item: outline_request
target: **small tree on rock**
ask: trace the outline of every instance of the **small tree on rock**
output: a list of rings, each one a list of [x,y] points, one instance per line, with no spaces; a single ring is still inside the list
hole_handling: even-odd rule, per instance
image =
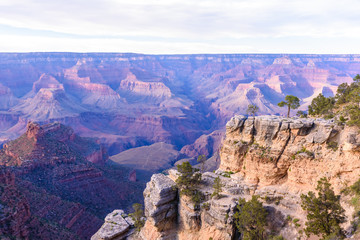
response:
[[[287,116],[289,119],[290,115],[290,109],[297,109],[300,105],[300,99],[297,97],[292,95],[288,95],[285,97],[285,101],[280,101],[282,102],[278,103],[278,106],[282,107],[287,106],[288,108]]]
[[[261,202],[258,201],[258,196],[252,196],[252,199],[249,201],[247,203],[245,199],[239,199],[239,203],[237,206],[237,211],[234,215],[234,221],[239,232],[242,233],[242,239],[251,240],[266,240],[265,227],[267,224],[266,218],[268,214],[266,210],[263,206]]]
[[[340,226],[341,223],[345,222],[344,210],[340,204],[340,195],[336,195],[331,187],[331,185],[326,178],[321,178],[318,182],[316,190],[318,191],[318,197],[316,197],[314,192],[310,192],[306,195],[302,194],[301,199],[302,203],[301,204],[302,208],[307,212],[307,219],[305,231],[306,235],[313,234],[320,236],[324,239],[327,237],[332,236],[336,237],[336,239],[342,239],[344,236],[343,232]]]
[[[218,199],[222,196],[221,195],[223,184],[222,185],[221,180],[219,176],[215,178],[213,186],[214,190],[214,191],[211,196],[212,197],[216,197],[214,198]]]
[[[180,192],[180,194],[183,194],[191,198],[192,202],[194,203],[195,207],[198,207],[201,202],[203,198],[203,194],[201,192],[198,188],[202,177],[201,173],[199,173],[199,169],[195,168],[194,169],[188,161],[187,162],[183,162],[182,164],[177,165],[177,169],[180,174],[176,180],[177,187],[179,188]]]
[[[129,215],[132,219],[134,221],[134,225],[137,231],[140,231],[143,226],[144,226],[145,222],[143,218],[144,216],[143,208],[142,204],[138,203],[134,203],[132,206],[134,210],[134,212],[129,214]]]
[[[297,111],[296,116],[302,118],[307,118],[308,116],[306,112],[302,111],[298,110],[300,111]]]
[[[311,103],[308,107],[309,113],[309,115],[313,115],[313,116],[330,114],[331,113],[333,108],[334,108],[335,102],[335,98],[333,97],[326,97],[322,94],[320,93],[318,96],[313,99]]]
[[[247,111],[247,114],[254,116],[255,116],[259,109],[258,106],[251,104],[249,104],[246,113]]]

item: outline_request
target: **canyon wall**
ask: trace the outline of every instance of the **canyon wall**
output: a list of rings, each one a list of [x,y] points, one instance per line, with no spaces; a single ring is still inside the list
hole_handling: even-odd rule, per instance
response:
[[[219,169],[214,172],[206,172],[202,174],[202,179],[198,188],[205,196],[200,208],[195,208],[193,203],[185,196],[179,196],[175,182],[179,173],[173,169],[169,170],[169,175],[157,174],[153,175],[144,192],[146,224],[139,233],[131,233],[128,239],[154,240],[159,239],[188,239],[207,240],[211,238],[215,240],[233,239],[239,235],[235,227],[233,218],[239,198],[250,199],[253,195],[257,195],[268,213],[266,230],[268,234],[281,235],[286,239],[309,239],[303,233],[306,220],[306,213],[302,210],[300,195],[316,190],[317,181],[325,176],[329,181],[337,194],[342,194],[341,203],[345,210],[347,221],[343,225],[349,238],[352,233],[352,224],[354,208],[351,204],[351,197],[344,195],[341,191],[359,179],[360,171],[360,134],[358,128],[352,127],[338,123],[333,120],[302,118],[285,118],[277,116],[270,116],[248,117],[237,115],[226,124],[226,135],[220,150],[221,163]],[[223,186],[220,199],[211,198],[215,177],[220,177]],[[93,238],[97,240],[106,238]]]
[[[301,108],[305,109],[312,99],[320,93],[330,97],[335,94],[337,86],[344,82],[351,82],[353,77],[360,72],[360,55],[253,54],[170,55],[153,55],[109,53],[0,53],[0,65],[0,143],[19,137],[26,130],[26,122],[30,120],[45,123],[57,121],[70,126],[82,136],[99,138],[108,148],[111,156],[124,150],[161,141],[175,145],[178,150],[194,142],[203,135],[208,135],[224,126],[227,121],[235,114],[245,114],[248,104],[256,104],[262,114],[284,113],[277,105],[288,93],[302,98]],[[194,146],[185,147],[183,153],[191,155],[199,153],[212,153],[207,149],[192,149],[206,139],[202,138]],[[212,140],[214,135],[207,138]]]

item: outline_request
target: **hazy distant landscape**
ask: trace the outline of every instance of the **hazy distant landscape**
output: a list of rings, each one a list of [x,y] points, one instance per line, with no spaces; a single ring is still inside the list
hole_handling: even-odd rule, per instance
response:
[[[192,144],[201,136],[223,128],[225,123],[235,114],[245,114],[248,104],[256,104],[259,108],[259,114],[283,114],[285,110],[278,107],[277,103],[289,94],[298,96],[301,100],[301,109],[305,110],[311,99],[321,93],[327,96],[333,96],[339,83],[351,82],[354,75],[360,71],[360,55],[244,54],[181,55],[154,55],[107,53],[1,53],[0,58],[0,109],[0,141],[5,142],[24,133],[28,120],[44,123],[57,121],[70,126],[81,136],[98,138],[107,148],[110,156],[131,148],[161,142],[172,144],[178,152],[185,146],[182,152],[192,158],[201,153],[212,155],[213,150],[206,152],[209,137],[203,136],[198,142],[196,147],[187,145]]]

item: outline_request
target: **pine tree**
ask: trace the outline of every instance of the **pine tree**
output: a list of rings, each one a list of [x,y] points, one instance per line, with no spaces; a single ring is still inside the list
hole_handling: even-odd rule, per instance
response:
[[[267,224],[266,218],[268,214],[266,210],[263,206],[261,202],[258,201],[258,196],[252,196],[251,200],[247,202],[243,199],[239,198],[239,203],[237,206],[237,211],[234,215],[234,221],[239,232],[243,234],[242,239],[247,240],[262,240],[266,239],[265,231],[265,227]]]
[[[203,199],[203,195],[199,189],[198,189],[202,176],[200,172],[199,174],[199,169],[193,168],[189,162],[188,161],[181,164],[177,165],[177,169],[180,174],[176,180],[177,187],[179,188],[180,192],[180,194],[183,194],[191,198],[191,199],[194,204],[197,208]]]
[[[314,98],[309,106],[308,105],[309,115],[311,115],[315,116],[320,115],[331,114],[332,112],[332,110],[335,104],[335,98],[331,97],[327,97],[323,96],[324,95],[320,93],[317,97]]]
[[[248,113],[246,114],[249,114],[253,116],[255,116],[259,109],[258,106],[251,104],[249,104],[246,112]]]
[[[287,106],[288,108],[287,116],[289,119],[290,115],[290,109],[297,109],[300,105],[300,99],[297,97],[292,95],[288,95],[285,97],[285,101],[280,101],[282,102],[278,103],[278,106],[282,107]]]
[[[137,231],[140,231],[143,226],[144,226],[145,222],[143,218],[144,216],[143,208],[142,204],[138,203],[134,203],[132,206],[134,210],[134,212],[129,214],[129,215],[132,219],[134,221],[134,225]]]
[[[222,196],[221,195],[223,184],[222,185],[221,180],[219,176],[215,178],[213,186],[214,190],[214,191],[211,196],[212,197],[216,197],[214,198],[218,199]]]
[[[345,222],[344,210],[340,204],[340,195],[336,195],[331,187],[331,185],[326,178],[321,178],[318,182],[316,190],[318,191],[318,197],[316,197],[314,192],[310,192],[306,195],[302,194],[301,197],[302,204],[301,205],[304,210],[307,211],[307,219],[305,232],[309,235],[310,233],[320,236],[324,239],[329,236],[337,236],[339,240],[344,236],[343,232],[340,226],[341,223]]]

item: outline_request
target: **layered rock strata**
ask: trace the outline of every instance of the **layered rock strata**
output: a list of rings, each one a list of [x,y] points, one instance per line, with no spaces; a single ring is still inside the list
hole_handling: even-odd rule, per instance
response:
[[[337,124],[334,120],[312,119],[291,119],[274,116],[261,116],[256,118],[240,116],[235,116],[226,124],[226,136],[220,152],[221,162],[219,170],[239,172],[246,181],[262,186],[277,184],[284,184],[295,192],[299,190],[314,190],[318,180],[322,177],[327,177],[338,193],[347,184],[351,184],[358,179],[360,172],[360,134],[356,128]]]
[[[339,124],[333,120],[314,119],[286,118],[275,116],[265,116],[255,117],[235,116],[226,124],[226,136],[220,151],[221,163],[218,171],[203,173],[201,182],[198,188],[203,194],[204,198],[200,208],[195,208],[193,203],[185,196],[176,197],[175,182],[179,174],[176,170],[170,170],[168,176],[158,174],[153,176],[144,193],[146,222],[144,227],[139,234],[132,235],[129,239],[144,240],[172,239],[217,240],[230,240],[239,236],[234,223],[234,215],[239,198],[250,199],[254,195],[258,196],[268,213],[266,230],[269,236],[281,235],[286,239],[309,239],[303,233],[306,220],[306,213],[302,210],[300,195],[309,191],[314,191],[318,180],[323,177],[328,178],[336,193],[349,186],[359,179],[360,169],[360,135],[358,129]],[[341,203],[346,212],[347,222],[342,226],[350,236],[354,210],[348,196],[342,196]],[[212,198],[214,179],[219,177],[223,185],[220,199]]]

